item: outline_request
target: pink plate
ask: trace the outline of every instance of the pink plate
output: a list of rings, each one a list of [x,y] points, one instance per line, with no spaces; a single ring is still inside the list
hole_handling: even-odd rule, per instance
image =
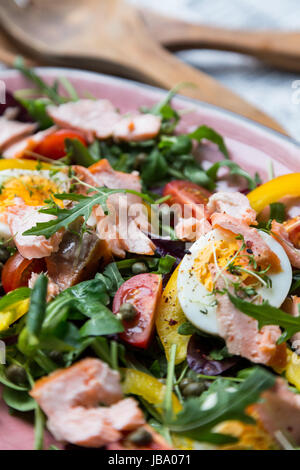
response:
[[[180,127],[183,131],[192,130],[201,124],[205,124],[213,128],[224,136],[232,158],[253,175],[257,170],[264,181],[268,179],[268,169],[272,161],[276,176],[291,172],[300,172],[300,148],[297,143],[278,133],[232,113],[210,105],[180,97],[173,101],[179,109],[189,110],[189,113],[184,113]],[[148,106],[161,100],[165,95],[165,91],[134,82],[89,72],[59,68],[40,68],[36,69],[46,81],[51,83],[60,76],[68,78],[78,92],[79,96],[85,97],[89,94],[99,98],[106,98],[112,101],[114,105],[124,112],[135,110],[142,106]],[[31,424],[16,416],[9,415],[6,405],[0,400],[0,450],[16,449],[21,450],[33,449],[33,430]],[[8,91],[15,91],[29,86],[17,71],[9,70],[0,72],[0,79],[4,82]],[[208,160],[214,160],[221,157],[215,149],[210,147],[203,157]],[[47,435],[46,449],[51,441]]]

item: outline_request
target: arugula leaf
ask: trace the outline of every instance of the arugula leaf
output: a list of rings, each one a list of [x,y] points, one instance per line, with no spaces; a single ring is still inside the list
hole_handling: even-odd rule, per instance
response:
[[[67,138],[65,141],[65,148],[68,156],[71,160],[72,164],[81,165],[85,167],[89,167],[90,166],[99,160],[99,158],[95,158],[93,153],[91,153],[81,141],[77,139],[73,139]]]
[[[285,219],[285,205],[279,202],[275,202],[270,204],[270,218],[271,220],[275,220],[280,223],[283,223]]]
[[[230,172],[230,174],[235,175],[237,175],[243,177],[248,183],[248,188],[251,190],[255,189],[258,183],[257,177],[256,175],[254,179],[244,170],[236,163],[230,160],[223,160],[213,164],[206,172],[207,175],[214,181],[216,180],[219,169],[224,166],[229,168]]]
[[[34,410],[36,406],[35,400],[29,395],[27,391],[22,391],[13,389],[5,386],[2,393],[2,397],[4,401],[9,407],[14,409],[18,411],[25,412]]]
[[[34,120],[38,122],[41,130],[47,129],[53,125],[53,121],[47,113],[46,108],[52,102],[46,98],[27,99],[18,97],[17,92],[14,96],[27,110],[29,114]]]
[[[113,297],[119,288],[124,282],[124,280],[118,268],[118,264],[114,262],[109,264],[104,268],[103,274],[98,274],[95,276],[99,279],[103,279],[105,283],[107,290],[111,297]]]
[[[199,143],[204,139],[208,140],[216,144],[221,152],[223,153],[226,159],[229,159],[229,153],[225,144],[223,137],[219,134],[213,129],[205,125],[200,125],[196,130],[189,134],[189,138],[193,139],[199,142]]]
[[[37,223],[36,226],[24,232],[23,235],[43,235],[48,239],[62,228],[68,228],[70,224],[80,217],[84,217],[85,223],[91,214],[92,210],[95,205],[101,205],[106,215],[108,212],[106,201],[109,195],[117,193],[124,193],[126,190],[116,189],[111,189],[102,187],[104,188],[95,188],[95,194],[91,196],[86,196],[74,193],[55,194],[54,197],[61,200],[69,200],[78,202],[70,209],[63,209],[56,205],[49,208],[41,209],[39,212],[47,214],[55,215],[56,219],[51,220],[47,222]]]
[[[253,423],[253,419],[245,412],[247,406],[256,402],[260,397],[262,392],[272,387],[275,382],[275,376],[266,370],[261,368],[257,367],[248,377],[245,381],[240,384],[228,384],[227,380],[220,379],[216,380],[210,387],[208,391],[203,393],[200,397],[190,398],[184,402],[182,411],[179,412],[175,419],[168,424],[170,430],[199,441],[210,442],[219,442],[228,438],[228,436],[212,432],[213,428],[218,424],[224,421],[236,419],[248,423]]]
[[[245,314],[257,320],[258,322],[259,329],[266,325],[277,325],[285,330],[277,342],[277,344],[281,344],[291,338],[296,333],[300,331],[300,317],[293,317],[280,309],[270,305],[268,301],[265,301],[261,304],[257,305],[234,296],[228,292],[229,299],[236,308]]]

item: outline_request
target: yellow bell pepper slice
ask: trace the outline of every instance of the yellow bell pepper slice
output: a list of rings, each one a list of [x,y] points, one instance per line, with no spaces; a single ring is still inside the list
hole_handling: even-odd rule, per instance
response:
[[[172,275],[162,295],[158,308],[156,322],[156,328],[166,354],[167,359],[170,360],[170,351],[173,344],[177,345],[175,364],[178,364],[186,358],[187,352],[187,347],[190,336],[180,335],[178,332],[178,327],[182,324],[187,321],[179,302],[177,294],[177,281],[179,265]]]
[[[287,196],[300,196],[300,173],[293,173],[277,177],[251,191],[247,196],[249,200],[251,207],[259,213],[267,206],[274,202],[279,201],[282,197]]]
[[[44,170],[53,170],[51,169],[61,170],[61,168],[60,167],[49,164],[48,163],[38,162],[34,160],[22,159],[1,159],[0,162],[0,171],[11,169],[34,170],[38,168]]]
[[[163,384],[158,380],[156,378],[138,370],[132,369],[122,369],[124,376],[124,380],[122,384],[123,394],[132,394],[140,396],[145,399],[148,403],[161,407],[163,402],[166,388],[166,385]],[[173,393],[172,403],[173,401],[173,409],[175,413],[178,413],[182,407],[177,397]]]
[[[29,306],[29,299],[25,299],[17,302],[4,308],[0,311],[0,331],[3,331],[7,329],[16,321],[28,312]]]

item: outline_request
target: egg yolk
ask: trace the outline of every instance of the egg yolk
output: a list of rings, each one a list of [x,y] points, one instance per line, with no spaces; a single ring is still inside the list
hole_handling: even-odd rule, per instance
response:
[[[214,283],[210,269],[210,265],[216,265],[216,262],[221,271],[235,256],[240,248],[239,243],[235,240],[233,241],[221,240],[210,243],[202,249],[199,252],[194,262],[192,269],[203,286],[211,293],[214,287]],[[248,263],[246,258],[240,255],[234,259],[233,263],[237,265],[242,265],[246,266]],[[245,282],[249,278],[253,278],[249,274],[245,273],[240,275],[240,280]]]
[[[14,198],[18,197],[22,198],[25,204],[32,206],[36,206],[45,205],[45,200],[54,194],[59,192],[59,187],[52,181],[44,177],[37,175],[24,175],[12,178],[11,178],[3,183],[0,194],[0,213],[8,206],[12,205],[14,202]],[[53,198],[58,205],[62,206],[62,201]]]

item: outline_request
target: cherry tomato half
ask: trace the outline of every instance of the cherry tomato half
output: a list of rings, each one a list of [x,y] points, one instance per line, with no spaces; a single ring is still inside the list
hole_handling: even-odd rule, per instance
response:
[[[120,334],[120,338],[124,341],[136,347],[142,348],[146,349],[151,339],[154,326],[156,308],[161,295],[162,285],[162,276],[155,274],[148,273],[146,274],[140,274],[133,277],[128,280],[118,289],[113,302],[113,313],[117,314],[122,304],[127,303],[131,303],[135,307],[137,314],[133,321],[123,321],[125,331]]]
[[[200,209],[200,216],[206,215],[206,205],[211,194],[208,190],[194,183],[182,180],[176,180],[172,181],[166,185],[163,192],[163,196],[172,196],[165,202],[170,206],[177,204],[183,209],[185,208],[185,210],[189,209],[190,213],[185,216],[192,216],[196,217]],[[202,213],[204,208],[204,214]]]
[[[69,138],[72,139],[77,139],[81,142],[86,146],[87,144],[85,139],[81,133],[73,130],[61,129],[47,136],[39,143],[34,147],[33,151],[50,159],[57,160],[64,157],[66,155],[65,146],[65,139]]]
[[[25,259],[20,253],[16,253],[7,260],[3,268],[2,273],[2,284],[5,292],[9,292],[17,288],[27,286],[32,273],[40,273],[46,270],[46,267],[44,259],[35,259],[31,260]]]

